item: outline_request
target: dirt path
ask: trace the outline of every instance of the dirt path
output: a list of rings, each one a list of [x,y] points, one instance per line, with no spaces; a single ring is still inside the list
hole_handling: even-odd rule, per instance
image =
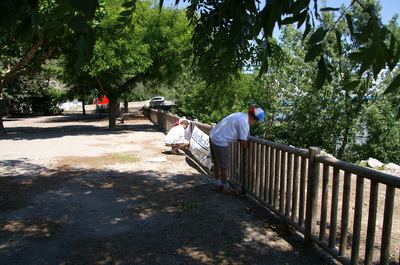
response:
[[[79,116],[64,117],[19,119],[5,122],[9,135],[0,139],[0,264],[193,264],[335,264],[332,260],[317,250],[304,248],[300,238],[270,214],[245,198],[228,196],[213,192],[209,177],[198,172],[190,158],[164,154],[163,139],[164,135],[146,120],[128,120],[117,132],[111,133],[106,129],[108,121],[94,119],[80,120]],[[162,158],[166,162],[150,162]]]

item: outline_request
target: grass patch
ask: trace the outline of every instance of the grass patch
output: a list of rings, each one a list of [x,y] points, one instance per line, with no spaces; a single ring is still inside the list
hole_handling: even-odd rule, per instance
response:
[[[125,163],[136,162],[138,161],[138,157],[134,154],[130,153],[114,153],[110,155],[109,159],[115,162]]]
[[[91,167],[98,168],[107,165],[119,164],[130,163],[138,162],[140,160],[136,154],[128,152],[122,152],[120,153],[111,153],[98,156],[93,156],[81,157],[75,156],[59,158],[58,162],[58,166],[82,167]]]

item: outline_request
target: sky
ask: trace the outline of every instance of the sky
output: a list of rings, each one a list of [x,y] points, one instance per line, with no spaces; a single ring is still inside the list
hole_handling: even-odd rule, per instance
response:
[[[382,21],[385,25],[395,14],[400,14],[400,0],[380,0],[380,1],[382,8],[381,14],[382,16]],[[327,6],[332,7],[339,7],[343,4],[345,4],[345,6],[348,6],[351,1],[349,0],[327,0]]]
[[[382,21],[385,25],[395,14],[400,14],[400,0],[380,0],[380,1],[382,8]],[[339,7],[343,4],[345,4],[345,6],[348,6],[351,0],[327,0],[327,6],[332,7]],[[175,0],[164,0],[164,6],[172,6],[175,4]],[[183,0],[180,0],[180,2],[178,6],[181,7],[187,6],[187,3],[183,3]],[[320,3],[323,1],[319,0],[317,1]],[[265,2],[265,0],[260,1]],[[313,1],[310,2],[313,3]]]

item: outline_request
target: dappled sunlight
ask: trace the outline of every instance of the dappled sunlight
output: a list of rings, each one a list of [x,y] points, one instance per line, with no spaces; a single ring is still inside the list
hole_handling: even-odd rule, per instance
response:
[[[10,244],[4,243],[6,244],[0,244],[0,251],[2,251],[8,248],[9,246],[10,248]]]
[[[213,256],[213,254],[211,252],[199,249],[200,248],[192,247],[183,247],[178,249],[177,248],[177,253],[181,255],[184,255],[189,257],[196,261],[201,262],[205,264],[215,264],[217,263]],[[223,263],[218,263],[221,264]]]
[[[278,234],[269,227],[266,228],[262,226],[256,226],[252,224],[245,222],[240,222],[244,229],[243,233],[242,246],[238,245],[239,248],[248,247],[252,248],[259,254],[266,255],[270,250],[272,246],[275,250],[279,250],[285,252],[290,252],[294,251],[293,247],[286,241],[281,238]]]
[[[21,185],[32,185],[33,184],[33,180],[31,179],[26,179],[28,180],[23,180],[19,182]]]
[[[243,264],[243,262],[241,261],[235,261],[230,258],[228,254],[224,251],[220,250],[215,253],[211,251],[203,249],[196,247],[183,247],[176,250],[177,253],[191,258],[194,261],[204,264],[235,265]]]
[[[165,207],[163,211],[167,213],[175,213],[180,211],[179,207],[175,206],[169,206]]]
[[[59,190],[57,191],[50,191],[49,194],[54,194],[58,196],[65,197],[69,197],[73,195],[74,194],[70,192],[66,192]]]
[[[155,213],[156,212],[152,209],[145,209],[141,211],[138,215],[141,220],[145,220],[152,217]]]
[[[10,233],[15,233],[20,234],[24,237],[37,238],[46,239],[51,237],[57,232],[58,232],[61,226],[61,221],[56,221],[45,219],[34,219],[30,220],[14,220],[8,222],[2,226],[2,231]]]
[[[107,182],[102,184],[99,186],[99,187],[103,189],[109,189],[114,187],[114,183]]]
[[[110,222],[110,224],[115,224],[113,225],[126,221],[126,218],[118,218],[117,217],[113,218]]]

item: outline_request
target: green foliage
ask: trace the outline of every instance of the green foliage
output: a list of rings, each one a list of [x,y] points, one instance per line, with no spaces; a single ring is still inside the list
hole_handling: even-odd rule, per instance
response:
[[[127,91],[127,87],[120,87],[125,83],[138,77],[135,82],[157,80],[173,80],[181,71],[190,50],[190,28],[183,12],[166,8],[160,15],[158,9],[152,7],[150,2],[137,2],[134,9],[125,3],[123,8],[124,1],[120,0],[103,3],[103,13],[97,24],[97,37],[92,58],[83,69],[94,78],[100,78],[107,93],[115,94],[117,96]],[[120,24],[121,17],[126,17],[125,11],[129,11],[130,20]],[[130,85],[129,89],[134,88]]]
[[[50,81],[43,77],[46,76],[41,73],[31,76],[24,76],[19,78],[17,82],[14,82],[12,86],[8,86],[3,92],[3,96],[8,108],[8,113],[12,115],[36,115],[40,114],[45,115],[61,114],[61,109],[59,109],[58,104],[66,100],[66,95],[65,91],[52,87]]]
[[[246,112],[250,104],[254,102],[254,96],[252,92],[251,84],[252,80],[250,76],[246,75],[242,75],[240,79],[236,79],[224,84],[219,83],[214,86],[208,85],[204,81],[200,81],[199,77],[191,72],[187,72],[177,81],[175,86],[176,96],[176,103],[177,107],[175,110],[176,113],[187,116],[187,117],[196,118],[203,122],[210,123],[216,123],[224,117],[233,112],[241,111]]]
[[[324,7],[319,10],[318,1],[313,1],[315,10],[310,10],[310,0],[294,0],[266,1],[264,6],[257,1],[205,1],[189,0],[188,14],[195,28],[193,38],[195,59],[198,65],[203,78],[210,83],[220,81],[224,82],[234,76],[238,76],[243,67],[258,65],[261,73],[267,73],[270,66],[270,60],[281,53],[280,47],[274,44],[272,34],[276,26],[293,25],[304,29],[302,39],[307,41],[307,54],[305,58],[306,62],[312,62],[318,58],[318,73],[314,81],[316,88],[321,89],[326,83],[330,83],[335,70],[331,66],[331,62],[334,58],[330,51],[330,35],[335,33],[337,45],[337,53],[342,54],[342,40],[340,33],[345,26],[350,33],[346,38],[351,38],[358,44],[345,53],[345,57],[352,56],[357,67],[357,79],[361,79],[366,72],[371,72],[376,80],[379,73],[387,67],[392,71],[400,59],[400,38],[392,32],[388,26],[382,24],[379,17],[380,6],[375,0],[361,1],[351,1],[350,8]],[[331,16],[339,12],[338,18],[327,26],[324,21],[319,21],[321,17]],[[387,91],[391,92],[400,85],[396,78]]]
[[[396,116],[396,110],[395,106],[399,104],[400,98],[398,95],[391,98],[385,97],[370,103],[365,112],[366,117],[365,124],[368,131],[368,137],[366,143],[363,145],[358,145],[354,147],[354,152],[357,153],[359,158],[375,157],[385,163],[393,162],[394,163],[400,164],[400,158],[399,154],[400,150],[400,121]]]
[[[362,110],[379,103],[373,99],[385,90],[391,80],[391,76],[397,76],[396,71],[391,74],[387,71],[380,73],[379,78],[374,79],[374,70],[370,67],[360,78],[359,73],[360,63],[345,56],[360,46],[359,40],[350,36],[365,25],[365,12],[349,13],[354,24],[353,33],[348,29],[345,21],[338,21],[329,13],[324,13],[321,18],[324,28],[332,28],[333,24],[337,23],[335,31],[321,30],[312,37],[314,45],[323,45],[323,53],[319,54],[319,62],[312,60],[306,63],[303,59],[310,55],[302,41],[303,35],[291,26],[283,28],[280,44],[282,53],[278,56],[270,58],[268,71],[264,74],[241,74],[239,79],[219,86],[215,84],[210,86],[194,81],[193,77],[189,78],[192,82],[181,83],[186,89],[179,90],[178,109],[182,115],[188,115],[206,122],[215,122],[224,116],[235,111],[246,111],[247,104],[253,100],[266,110],[266,122],[251,128],[252,134],[262,136],[268,139],[304,148],[314,145],[319,146],[336,156],[351,161],[367,158],[373,156],[384,161],[396,161],[400,150],[397,143],[398,123],[385,116],[381,117],[382,123],[372,127],[373,119],[367,117],[367,112]],[[364,130],[371,130],[370,139],[363,145],[357,140]],[[399,103],[392,94],[391,114],[394,118]],[[378,150],[377,146],[384,146],[389,151],[383,156],[384,148]],[[314,69],[325,70],[323,78]],[[323,88],[316,86],[314,82],[323,82]],[[398,27],[395,23],[391,29],[395,34]],[[377,129],[383,128],[386,134]],[[391,137],[397,139],[387,141]]]

